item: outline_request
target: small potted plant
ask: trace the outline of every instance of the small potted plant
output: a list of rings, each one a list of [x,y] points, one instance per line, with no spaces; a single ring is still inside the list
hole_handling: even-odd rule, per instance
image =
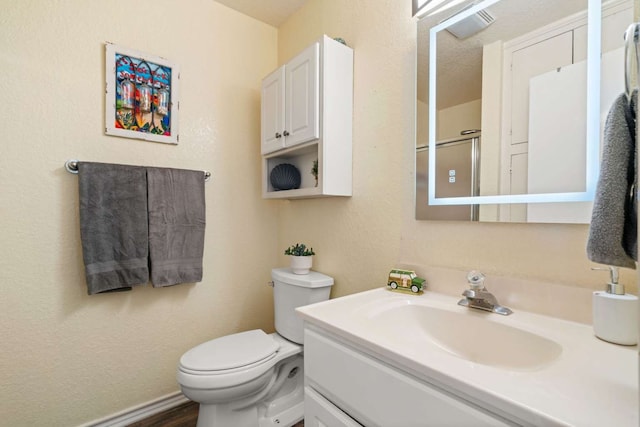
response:
[[[314,176],[315,180],[315,185],[317,188],[318,184],[318,161],[317,159],[313,161],[312,169],[311,170],[311,174]]]
[[[308,274],[312,266],[312,258],[315,253],[312,248],[308,248],[305,244],[297,243],[284,250],[284,254],[291,256],[291,264],[290,266],[294,274]]]

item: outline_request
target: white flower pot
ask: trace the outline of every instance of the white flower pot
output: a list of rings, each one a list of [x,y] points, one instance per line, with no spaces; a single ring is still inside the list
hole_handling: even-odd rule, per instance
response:
[[[290,266],[293,273],[301,275],[308,274],[312,266],[312,256],[291,256],[291,262]]]

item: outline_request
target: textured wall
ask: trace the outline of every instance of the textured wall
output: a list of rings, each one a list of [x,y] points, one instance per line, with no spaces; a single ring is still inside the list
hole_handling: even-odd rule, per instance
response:
[[[588,227],[577,225],[526,225],[419,222],[413,219],[415,96],[415,21],[410,18],[410,2],[395,0],[312,0],[278,31],[207,0],[170,1],[0,0],[0,111],[3,137],[0,146],[0,229],[3,243],[0,247],[0,341],[0,423],[15,426],[69,426],[99,418],[177,390],[174,377],[177,360],[185,350],[209,338],[255,327],[272,328],[271,290],[265,286],[271,267],[288,262],[281,253],[289,244],[304,240],[318,251],[315,268],[336,277],[334,297],[381,286],[388,269],[397,262],[455,268],[481,268],[488,273],[557,281],[579,287],[598,287],[605,279],[591,272],[583,250]],[[77,178],[63,171],[64,160],[75,157],[84,160],[206,169],[214,174],[206,189],[208,208],[204,282],[164,289],[139,288],[131,292],[87,297],[84,283],[78,227]],[[348,198],[264,202],[260,198],[259,91],[261,78],[324,33],[344,38],[355,51],[354,112],[354,197]],[[111,42],[169,58],[181,65],[181,143],[174,146],[104,136],[104,41]],[[625,282],[635,285],[635,274],[625,271]],[[450,284],[457,290],[463,283]]]
[[[397,262],[400,249],[403,211],[413,209],[413,202],[407,205],[403,204],[407,177],[413,173],[413,166],[405,156],[402,146],[413,144],[415,108],[415,25],[410,17],[410,3],[396,0],[359,1],[311,0],[279,29],[279,56],[281,64],[324,33],[332,37],[342,37],[354,51],[353,176],[353,198],[341,198],[286,201],[281,208],[279,219],[279,245],[284,248],[292,242],[304,241],[313,246],[317,253],[313,268],[333,276],[337,280],[331,295],[337,297],[382,285],[389,268]]]
[[[343,37],[354,50],[355,66],[354,100],[353,177],[353,197],[345,200],[304,200],[285,202],[280,214],[279,245],[284,248],[289,242],[303,240],[317,248],[315,268],[337,277],[333,295],[342,295],[383,285],[387,270],[397,263],[463,269],[480,269],[487,273],[548,281],[584,288],[601,289],[608,277],[600,272],[592,272],[584,250],[589,226],[579,225],[506,224],[417,221],[413,218],[414,176],[415,80],[416,20],[410,18],[410,1],[387,0],[367,1],[312,0],[279,29],[279,62],[283,62],[324,32],[333,37]],[[635,271],[623,270],[620,277],[633,293],[637,288]],[[462,276],[459,282],[451,284],[452,288],[463,289],[465,281]]]
[[[0,247],[0,424],[10,426],[73,426],[114,413],[178,390],[174,374],[180,355],[195,344],[220,335],[258,327],[272,330],[271,288],[264,286],[277,259],[277,203],[261,200],[259,133],[260,111],[260,81],[277,63],[277,30],[208,0],[84,1],[0,0],[0,109],[2,140],[0,147],[0,229],[3,243]],[[62,166],[68,158],[107,162],[210,170],[213,178],[206,184],[207,220],[204,281],[160,290],[145,286],[123,293],[87,296],[79,238],[77,177],[66,172]],[[176,146],[104,136],[104,41],[171,59],[181,66],[180,143]]]

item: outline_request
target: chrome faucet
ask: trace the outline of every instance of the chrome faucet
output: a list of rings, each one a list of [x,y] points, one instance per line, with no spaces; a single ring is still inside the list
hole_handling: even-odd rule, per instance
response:
[[[465,290],[462,294],[465,298],[461,299],[457,304],[465,307],[474,308],[483,310],[503,315],[508,315],[512,314],[512,310],[499,304],[495,296],[488,291],[483,284],[485,277],[481,272],[475,270],[468,273],[467,278],[471,288]]]

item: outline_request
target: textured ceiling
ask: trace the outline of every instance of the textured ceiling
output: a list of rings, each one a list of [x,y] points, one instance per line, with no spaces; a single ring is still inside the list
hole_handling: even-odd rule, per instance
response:
[[[438,86],[438,100],[439,108],[444,108],[481,98],[481,68],[482,46],[499,39],[508,40],[579,11],[587,9],[588,0],[503,0],[487,8],[497,20],[485,30],[476,35],[461,41],[444,31],[438,35],[438,67],[439,75],[446,75],[446,79],[438,79],[443,83]],[[273,26],[278,27],[308,0],[214,0],[237,11]],[[418,99],[427,102],[428,94],[429,29],[473,1],[467,0],[456,8],[418,21],[418,34],[417,85]]]
[[[307,0],[216,0],[217,2],[237,11],[266,23],[275,27],[279,27],[287,18],[301,7]]]
[[[438,75],[445,78],[438,77],[437,96],[438,108],[444,108],[481,98],[481,82],[482,46],[497,40],[507,41],[562,18],[587,9],[588,0],[503,0],[487,8],[495,18],[495,22],[482,32],[463,40],[459,40],[446,31],[438,32],[437,43],[437,51]],[[429,58],[429,30],[455,11],[424,18],[418,24],[418,60],[417,81],[418,99],[427,103],[428,98]],[[472,2],[469,0],[460,7]]]

